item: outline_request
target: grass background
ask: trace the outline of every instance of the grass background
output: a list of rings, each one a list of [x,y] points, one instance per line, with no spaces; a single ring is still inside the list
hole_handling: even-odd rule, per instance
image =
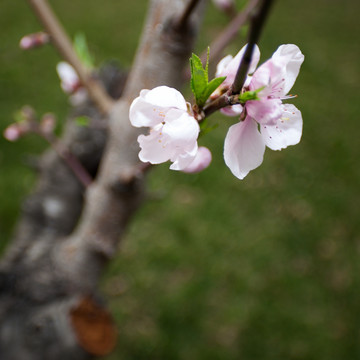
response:
[[[210,168],[196,176],[168,171],[168,163],[157,167],[149,175],[149,200],[137,214],[115,259],[104,276],[102,287],[119,327],[119,342],[115,353],[105,359],[246,360],[312,359],[321,360],[360,359],[360,282],[359,271],[360,239],[359,202],[360,198],[359,85],[359,2],[350,0],[277,0],[260,44],[263,62],[280,44],[296,43],[305,55],[305,61],[293,91],[300,96],[293,101],[302,112],[304,121],[303,139],[300,144],[280,152],[266,151],[263,165],[249,174],[242,182],[234,178],[224,164],[222,156],[223,140],[232,120],[215,115],[211,121],[220,123],[219,128],[201,141],[213,151],[213,162]],[[40,114],[51,111],[64,118],[68,110],[67,99],[60,89],[55,71],[58,56],[50,46],[26,54],[17,48],[21,35],[39,30],[39,25],[24,2],[2,0],[0,7],[0,130],[11,124],[14,111],[25,104],[31,104]],[[124,66],[130,66],[145,13],[146,1],[53,0],[53,5],[70,33],[84,30],[98,63],[108,59],[118,58]],[[14,144],[0,138],[0,250],[5,248],[23,200],[35,181],[35,175],[24,163],[29,155],[40,153],[46,145],[36,137],[29,137]],[[198,54],[227,21],[210,6],[197,47]],[[243,44],[241,37],[228,50],[234,55]]]

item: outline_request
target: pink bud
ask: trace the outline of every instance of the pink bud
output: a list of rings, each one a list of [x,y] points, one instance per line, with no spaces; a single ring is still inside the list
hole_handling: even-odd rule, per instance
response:
[[[19,45],[21,49],[26,50],[30,49],[32,46],[33,42],[30,36],[24,36],[20,41]]]
[[[15,123],[10,125],[4,130],[3,135],[8,141],[15,141],[19,139],[21,137],[22,133],[20,126],[17,124]]]
[[[200,172],[206,168],[208,167],[212,160],[212,156],[210,151],[208,148],[204,147],[199,147],[196,155],[194,160],[184,169],[182,171],[186,173],[196,173]]]
[[[56,69],[59,77],[61,81],[61,86],[64,92],[70,94],[75,93],[81,86],[79,78],[76,72],[72,66],[66,62],[62,61],[57,64]]]
[[[54,131],[56,124],[56,120],[54,115],[50,113],[46,113],[48,114],[44,114],[40,122],[40,129],[43,133],[48,134],[52,134]]]
[[[50,37],[47,33],[41,32],[37,32],[39,33],[35,33],[24,36],[20,41],[19,45],[21,49],[26,50],[27,50],[42,46],[42,45],[46,44],[50,41]]]

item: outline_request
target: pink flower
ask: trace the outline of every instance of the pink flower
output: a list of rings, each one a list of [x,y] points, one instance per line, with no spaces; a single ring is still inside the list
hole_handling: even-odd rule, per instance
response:
[[[295,145],[300,141],[302,133],[302,117],[300,112],[294,105],[281,103],[283,99],[290,98],[286,95],[292,87],[298,75],[304,57],[297,45],[281,45],[270,59],[258,68],[253,75],[249,76],[245,84],[245,90],[256,91],[259,99],[247,101],[244,106],[246,113],[246,119],[230,127],[225,140],[224,153],[225,162],[235,176],[242,179],[252,170],[259,166],[263,160],[265,145],[273,150],[280,150],[290,145]]]
[[[139,156],[141,161],[156,164],[162,163],[169,160],[173,163],[169,168],[173,170],[183,170],[192,163],[198,152],[197,140],[200,129],[198,123],[193,116],[189,114],[188,105],[180,92],[175,89],[165,86],[160,86],[150,90],[142,90],[139,96],[132,102],[129,113],[130,121],[133,126],[138,127],[149,127],[150,131],[149,135],[139,135],[138,140],[141,149]]]

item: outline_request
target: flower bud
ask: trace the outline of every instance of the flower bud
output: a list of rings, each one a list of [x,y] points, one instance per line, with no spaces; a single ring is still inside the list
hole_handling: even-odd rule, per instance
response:
[[[56,120],[55,116],[51,113],[48,113],[44,114],[40,122],[40,129],[42,133],[47,134],[52,134],[54,131],[56,124]]]
[[[204,147],[199,147],[196,155],[193,161],[184,169],[182,171],[186,173],[196,173],[200,172],[206,168],[208,167],[212,160],[212,156],[210,151],[208,148]]]
[[[22,133],[21,128],[17,123],[14,123],[10,125],[4,130],[3,135],[8,141],[16,141],[21,137]]]
[[[70,94],[72,94],[76,92],[81,86],[79,78],[76,72],[72,66],[66,62],[61,62],[57,63],[56,69],[59,77],[61,81],[61,86],[64,92]]]
[[[24,36],[20,41],[19,45],[21,49],[26,50],[32,49],[35,48],[42,46],[46,44],[50,41],[50,37],[47,33],[41,32],[37,32],[39,33],[35,33]]]

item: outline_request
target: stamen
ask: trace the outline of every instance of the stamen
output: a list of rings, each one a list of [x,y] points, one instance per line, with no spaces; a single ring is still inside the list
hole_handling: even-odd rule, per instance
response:
[[[295,98],[299,95],[295,95],[289,94],[280,98],[282,99],[280,100],[293,99],[291,98]]]

